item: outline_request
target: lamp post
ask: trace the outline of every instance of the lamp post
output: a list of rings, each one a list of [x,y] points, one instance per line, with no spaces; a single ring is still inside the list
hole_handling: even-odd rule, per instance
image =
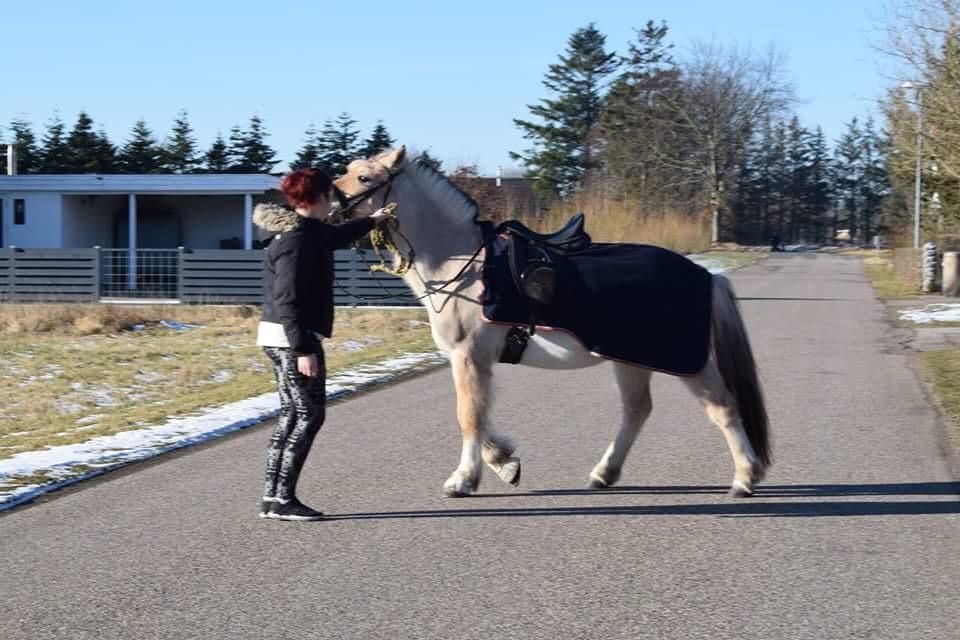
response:
[[[922,130],[923,118],[922,95],[922,84],[911,81],[906,81],[899,86],[903,89],[908,90],[912,89],[916,91],[917,103],[917,126],[916,149],[915,188],[914,213],[914,249],[920,249],[920,228],[922,172]]]

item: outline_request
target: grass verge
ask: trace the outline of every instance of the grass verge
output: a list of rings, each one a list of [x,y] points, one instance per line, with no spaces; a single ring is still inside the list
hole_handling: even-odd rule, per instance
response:
[[[960,452],[960,349],[948,349],[946,350],[930,351],[919,354],[925,379],[932,389],[943,413],[946,417],[949,424],[949,437],[954,452]]]
[[[96,437],[165,422],[170,416],[180,416],[270,391],[275,385],[268,362],[260,349],[253,344],[258,317],[249,310],[233,307],[157,307],[123,308],[75,305],[38,305],[33,308],[10,306],[0,311],[0,459],[53,445],[78,443]],[[330,373],[409,352],[435,350],[424,309],[405,310],[338,310],[335,336],[324,344]],[[160,325],[160,319],[199,324],[189,330],[175,330]],[[141,331],[130,330],[135,323],[144,325]]]
[[[885,299],[921,297],[922,293],[914,286],[904,282],[896,274],[891,253],[887,251],[874,252],[864,257],[863,262],[864,273],[880,297]]]

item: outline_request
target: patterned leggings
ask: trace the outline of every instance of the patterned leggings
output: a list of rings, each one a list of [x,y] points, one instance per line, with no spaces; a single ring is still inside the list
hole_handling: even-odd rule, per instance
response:
[[[322,349],[317,355],[319,366],[319,375],[315,378],[308,378],[299,372],[297,366],[297,356],[290,348],[264,347],[264,351],[272,362],[277,382],[281,405],[279,419],[270,440],[267,452],[264,497],[287,501],[295,496],[296,484],[314,439],[325,419],[325,361]]]

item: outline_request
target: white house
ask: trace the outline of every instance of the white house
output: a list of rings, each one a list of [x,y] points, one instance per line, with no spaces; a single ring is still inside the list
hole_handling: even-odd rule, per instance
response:
[[[24,248],[130,248],[251,249],[254,241],[252,210],[255,202],[266,198],[266,193],[279,188],[280,177],[264,174],[46,175],[0,175],[0,247],[13,246]]]

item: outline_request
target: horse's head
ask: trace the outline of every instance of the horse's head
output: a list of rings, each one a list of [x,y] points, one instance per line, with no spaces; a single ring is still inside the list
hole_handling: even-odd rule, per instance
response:
[[[335,195],[340,204],[334,211],[334,216],[343,219],[366,216],[391,203],[390,198],[394,180],[403,169],[406,159],[405,146],[382,152],[369,159],[355,160],[348,165],[346,173],[333,182]],[[381,255],[381,264],[370,269],[402,275],[412,264],[414,256],[413,246],[400,230],[398,218],[394,217],[383,224],[370,235],[375,250],[379,247],[390,249],[395,263],[389,268]],[[403,249],[398,244],[395,235],[403,240]]]
[[[395,149],[384,151],[369,159],[355,160],[348,165],[346,173],[333,181],[336,197],[339,202],[334,212],[346,219],[368,215],[387,204],[393,180],[402,169],[406,160],[406,151],[404,145]]]

